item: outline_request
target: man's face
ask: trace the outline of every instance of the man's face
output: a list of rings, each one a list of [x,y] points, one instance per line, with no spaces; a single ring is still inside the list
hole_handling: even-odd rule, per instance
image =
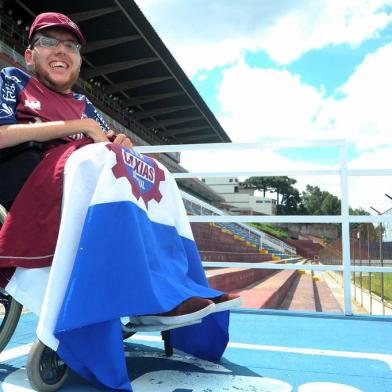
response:
[[[69,93],[72,87],[78,78],[81,64],[81,58],[80,53],[69,50],[62,42],[57,47],[45,47],[35,44],[33,48],[25,50],[25,58],[27,65],[32,66],[38,79],[51,89],[61,93]],[[55,38],[59,40],[68,40],[77,42],[76,37],[70,32],[61,28],[48,28],[39,32],[37,36],[45,36]]]

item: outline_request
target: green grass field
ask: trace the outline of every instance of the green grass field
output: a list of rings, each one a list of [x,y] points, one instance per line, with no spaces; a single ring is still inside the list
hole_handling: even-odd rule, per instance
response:
[[[386,301],[392,302],[392,273],[384,273],[384,296]],[[377,295],[381,297],[381,273],[371,273],[371,291]],[[362,287],[369,290],[369,274],[363,273],[362,278]],[[360,286],[360,274],[356,273],[355,281],[357,286]]]

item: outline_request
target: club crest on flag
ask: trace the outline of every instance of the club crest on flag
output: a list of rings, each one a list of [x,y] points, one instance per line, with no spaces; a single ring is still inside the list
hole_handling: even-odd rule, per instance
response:
[[[148,157],[134,151],[115,144],[107,144],[106,147],[110,150],[115,153],[117,163],[112,169],[113,174],[117,178],[125,177],[129,182],[131,186],[133,194],[138,201],[141,196],[143,200],[147,209],[148,209],[148,202],[154,199],[158,204],[163,196],[159,190],[160,182],[165,180],[165,176],[164,171],[160,169],[155,161]]]

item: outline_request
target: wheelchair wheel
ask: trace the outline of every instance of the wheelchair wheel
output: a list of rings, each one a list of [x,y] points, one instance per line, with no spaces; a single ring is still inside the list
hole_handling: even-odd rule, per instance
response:
[[[21,313],[22,309],[22,305],[15,300],[9,295],[2,290],[0,292],[0,312],[2,319],[0,325],[0,353],[10,340],[15,330],[19,320]]]
[[[128,318],[126,317],[122,318],[121,317],[121,321],[122,337],[124,341],[135,334],[135,332],[128,329],[127,327],[133,326],[128,322]]]
[[[23,306],[15,300],[2,289],[0,289],[0,353],[8,343],[12,336],[18,323],[21,313]],[[0,229],[7,213],[3,206],[0,205]]]
[[[58,356],[56,352],[51,349],[38,340],[32,346],[28,357],[27,366],[27,375],[30,383],[34,390],[41,392],[50,392],[57,391],[65,382],[69,373],[69,369],[62,359]]]

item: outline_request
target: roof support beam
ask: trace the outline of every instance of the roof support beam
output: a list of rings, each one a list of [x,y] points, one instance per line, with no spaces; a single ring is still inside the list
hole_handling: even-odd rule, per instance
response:
[[[172,79],[172,76],[163,76],[161,77],[145,78],[116,84],[109,86],[106,87],[105,90],[107,93],[111,93],[118,92],[123,90],[127,90],[139,87],[146,85],[149,85],[162,82],[168,80]]]
[[[194,116],[192,117],[186,117],[170,119],[157,121],[152,122],[144,123],[144,126],[148,128],[161,128],[165,126],[168,126],[198,120],[205,118],[201,116]]]
[[[133,97],[122,102],[123,106],[126,107],[144,104],[158,101],[178,96],[185,95],[185,92],[181,91],[182,92],[165,93],[161,94],[157,94]]]
[[[212,139],[216,140],[216,135],[214,134],[206,134],[204,135],[199,135],[187,136],[181,137],[181,141],[187,143],[187,142],[203,140],[207,140]]]
[[[77,23],[87,20],[95,18],[100,16],[109,14],[115,12],[120,11],[120,9],[116,6],[111,6],[113,7],[100,8],[93,10],[86,11],[77,13],[69,14],[68,15],[70,19]]]
[[[172,113],[180,111],[189,109],[194,108],[194,105],[182,105],[180,106],[176,106],[160,108],[151,110],[147,110],[139,112],[133,114],[136,119],[142,119],[154,116],[162,115],[163,114]]]
[[[109,74],[127,69],[128,69],[153,62],[159,61],[158,57],[149,57],[147,58],[143,58],[127,61],[107,64],[84,70],[83,75],[86,79],[92,78],[98,76]]]
[[[82,48],[82,55],[96,51],[102,49],[109,47],[115,46],[126,42],[129,42],[143,38],[139,35],[131,35],[129,36],[119,37],[111,39],[108,39],[90,42],[86,43]]]
[[[204,125],[205,126],[191,127],[176,128],[174,129],[164,130],[159,134],[165,137],[168,136],[172,136],[182,134],[190,133],[206,129],[210,129],[209,127]]]

